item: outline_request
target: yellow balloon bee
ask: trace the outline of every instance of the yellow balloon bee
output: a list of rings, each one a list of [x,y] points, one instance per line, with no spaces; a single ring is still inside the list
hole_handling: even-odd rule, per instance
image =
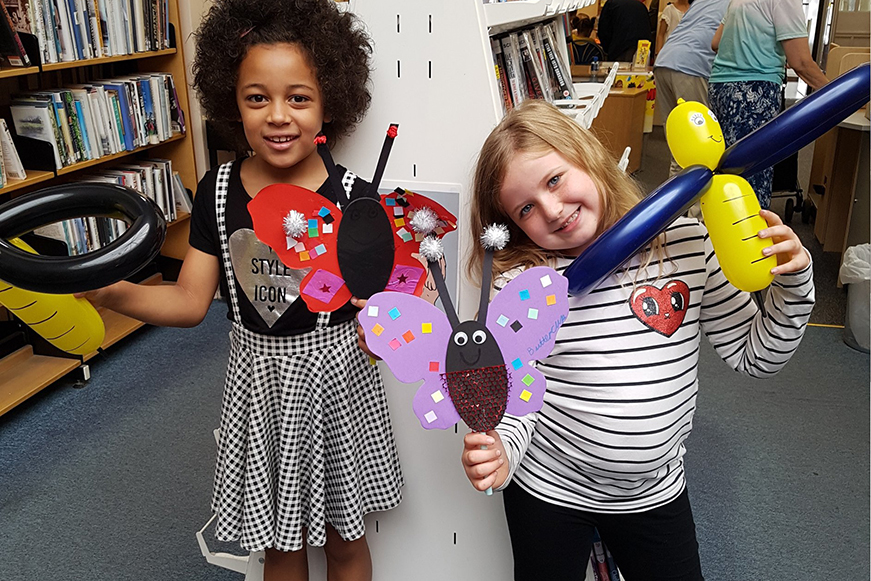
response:
[[[774,278],[770,271],[777,265],[775,256],[764,257],[762,250],[774,243],[769,239],[759,239],[758,232],[769,225],[759,214],[761,208],[751,185],[743,177],[726,174],[715,174],[700,198],[702,214],[721,267],[726,277],[735,287],[750,293],[768,287]],[[673,156],[680,166],[702,165],[712,170],[716,169],[725,150],[722,130],[714,114],[702,104],[680,99],[666,121],[666,138]]]
[[[85,298],[78,299],[71,295],[60,295],[40,293],[22,289],[0,280],[0,303],[37,333],[60,350],[77,355],[85,355],[96,351],[102,344],[105,334],[105,329],[102,319],[94,307]],[[11,243],[27,252],[36,253],[29,245],[19,239],[11,239]]]

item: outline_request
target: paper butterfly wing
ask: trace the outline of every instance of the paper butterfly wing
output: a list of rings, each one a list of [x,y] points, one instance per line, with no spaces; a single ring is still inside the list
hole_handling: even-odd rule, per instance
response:
[[[413,383],[423,379],[423,383],[416,393],[413,404],[414,411],[425,429],[446,429],[456,424],[459,417],[442,383],[447,345],[451,335],[451,326],[445,314],[427,301],[409,294],[383,291],[372,296],[358,316],[359,325],[364,329],[366,342],[371,351],[382,358],[399,381]]]
[[[509,282],[493,299],[488,307],[487,326],[499,344],[511,377],[511,389],[506,413],[518,416],[537,411],[541,408],[546,387],[544,376],[529,363],[543,359],[552,351],[558,329],[568,316],[568,280],[550,267],[535,267],[525,271]]]
[[[311,312],[332,312],[346,304],[352,296],[343,280],[339,268],[336,250],[336,240],[342,214],[335,204],[313,191],[289,184],[274,184],[263,189],[247,204],[257,238],[272,248],[287,267],[296,269],[309,268],[313,270],[300,282],[300,294]],[[292,209],[302,213],[308,222],[308,230],[296,239],[289,239],[284,230],[284,219]]]
[[[418,259],[411,255],[419,253],[419,246],[423,236],[412,229],[411,219],[420,208],[428,207],[436,213],[438,225],[435,230],[436,235],[441,236],[456,229],[456,218],[441,205],[427,197],[400,188],[381,197],[381,204],[393,226],[395,247],[394,268],[385,290],[408,293],[418,296],[422,294],[427,276],[427,272]]]

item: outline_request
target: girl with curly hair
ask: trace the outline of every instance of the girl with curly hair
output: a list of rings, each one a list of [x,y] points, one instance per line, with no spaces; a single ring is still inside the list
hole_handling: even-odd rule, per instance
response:
[[[285,268],[271,249],[257,240],[246,204],[268,184],[287,183],[313,190],[336,204],[326,168],[316,149],[315,136],[322,130],[330,144],[351,131],[369,107],[370,40],[351,14],[340,12],[332,0],[215,0],[198,31],[193,80],[206,116],[235,141],[242,158],[210,170],[199,183],[191,219],[190,247],[175,285],[145,286],[123,282],[86,294],[93,302],[155,325],[194,326],[203,320],[219,284],[229,303],[228,317],[232,322],[230,357],[224,391],[212,509],[217,515],[216,535],[221,541],[238,541],[249,551],[266,550],[264,580],[307,579],[306,544],[324,547],[330,580],[371,580],[372,568],[363,519],[366,513],[394,508],[400,501],[403,482],[380,374],[356,344],[355,306],[348,304],[333,313],[310,313],[299,294],[299,284],[306,272]],[[366,183],[341,167],[349,200],[366,190]]]

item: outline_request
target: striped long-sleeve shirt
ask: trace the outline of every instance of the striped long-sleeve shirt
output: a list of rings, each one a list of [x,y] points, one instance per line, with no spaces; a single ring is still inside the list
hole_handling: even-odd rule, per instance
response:
[[[536,497],[553,504],[597,512],[635,512],[651,509],[673,500],[684,488],[684,442],[691,431],[698,387],[697,372],[701,331],[707,336],[717,353],[735,370],[759,378],[770,377],[785,365],[799,344],[815,300],[811,267],[796,273],[776,276],[761,310],[751,295],[735,288],[724,278],[706,230],[698,221],[681,218],[666,230],[666,249],[669,257],[659,278],[657,261],[638,275],[638,258],[634,258],[626,275],[613,274],[586,296],[570,297],[570,315],[558,333],[553,353],[537,365],[548,381],[542,410],[520,418],[506,416],[497,428],[505,446],[513,481]],[[571,263],[567,258],[555,266],[561,273]],[[510,273],[498,281],[500,287],[511,277]]]

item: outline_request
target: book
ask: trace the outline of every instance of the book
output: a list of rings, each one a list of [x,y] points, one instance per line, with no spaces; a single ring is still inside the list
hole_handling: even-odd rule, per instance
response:
[[[176,204],[177,212],[183,212],[189,214],[192,212],[192,200],[182,181],[180,174],[177,171],[173,173],[173,191]]]
[[[60,150],[60,137],[54,119],[53,105],[46,100],[13,100],[10,106],[10,110],[15,130],[18,135],[40,140],[50,144],[54,155],[55,169],[61,169],[64,165]]]
[[[5,119],[0,118],[0,149],[4,158],[5,172],[5,177],[13,179],[25,179],[27,174],[19,156],[7,124]]]
[[[597,529],[594,530],[593,545],[593,554],[595,557],[595,563],[594,570],[602,581],[610,581],[610,574],[605,563],[604,545]]]
[[[502,100],[503,112],[507,112],[513,108],[513,104],[511,98],[511,92],[505,70],[505,65],[502,53],[502,46],[500,40],[491,37],[491,48],[493,52],[495,73]]]
[[[574,88],[571,79],[570,69],[566,63],[564,63],[558,50],[554,35],[552,29],[545,25],[542,29],[542,42],[547,64],[549,67],[549,74],[553,74],[555,96],[561,99],[570,99],[574,98]]]
[[[521,31],[517,35],[520,54],[523,67],[524,77],[527,84],[527,92],[530,98],[541,99],[545,99],[545,96],[541,81],[542,75],[537,66],[536,59],[533,55],[531,45],[531,37],[528,31]]]
[[[609,572],[609,581],[621,581],[620,574],[613,556],[607,546],[603,542],[603,546],[605,554],[605,560],[607,568]]]
[[[511,91],[511,98],[514,106],[518,106],[526,98],[525,91],[525,85],[522,81],[523,77],[522,69],[519,62],[519,48],[511,40],[511,34],[501,38],[502,50],[503,57],[505,64],[505,70],[508,80],[509,87]],[[516,33],[514,37],[516,40]]]
[[[9,65],[15,67],[26,67],[32,65],[19,36],[13,20],[4,2],[0,0],[0,9],[2,9],[2,13],[0,13],[0,53]]]

